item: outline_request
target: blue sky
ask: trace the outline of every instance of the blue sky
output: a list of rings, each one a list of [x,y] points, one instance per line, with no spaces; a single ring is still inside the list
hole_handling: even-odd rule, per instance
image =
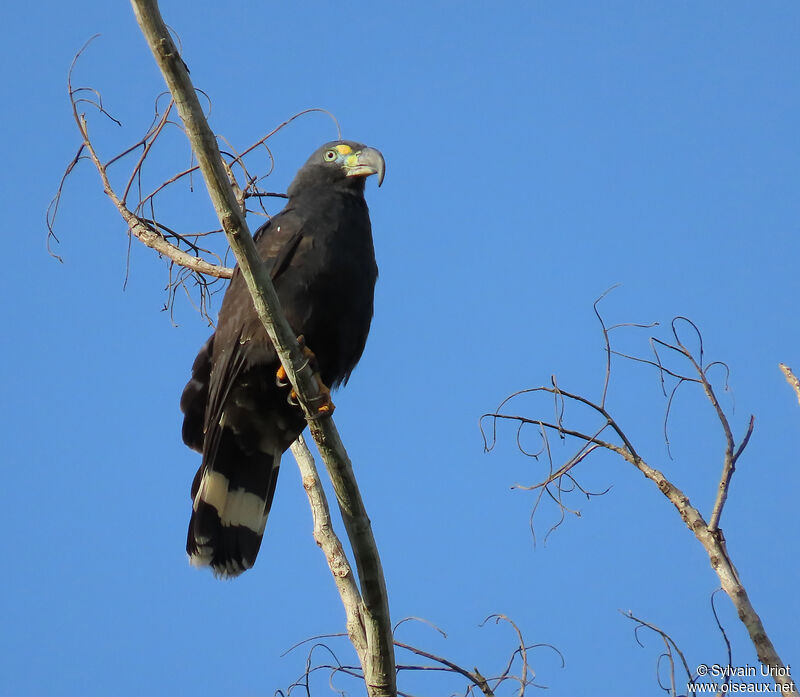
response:
[[[553,643],[565,656],[566,668],[544,648],[531,654],[538,681],[557,695],[593,690],[633,696],[654,692],[658,639],[646,635],[644,651],[618,609],[630,610],[672,634],[693,666],[726,661],[708,601],[718,582],[696,541],[653,485],[623,463],[602,456],[583,464],[582,485],[611,492],[589,502],[572,499],[581,512],[534,549],[528,524],[533,496],[510,486],[537,482],[546,465],[516,453],[513,428],[502,429],[496,451],[485,455],[477,421],[512,391],[558,380],[562,388],[598,396],[605,362],[592,302],[611,285],[622,284],[602,304],[608,322],[662,322],[661,338],[672,315],[687,315],[702,329],[707,357],[729,364],[731,393],[722,396],[738,436],[754,413],[756,430],[736,473],[722,524],[733,559],[782,658],[791,665],[798,660],[798,405],[776,366],[780,360],[800,370],[800,330],[797,319],[800,200],[800,6],[793,2],[327,3],[211,3],[162,2],[162,12],[181,39],[192,78],[213,99],[212,127],[238,146],[247,145],[302,108],[324,107],[338,116],[345,137],[379,147],[388,162],[384,187],[367,186],[380,271],[373,330],[362,363],[337,399],[336,420],[355,465],[383,557],[393,617],[421,616],[447,630],[448,639],[409,625],[398,636],[490,675],[502,668],[514,641],[510,631],[476,625],[493,612],[511,615],[531,642]],[[108,157],[132,142],[147,125],[163,83],[126,3],[43,2],[35,10],[15,3],[2,11],[10,34],[0,47],[5,86],[2,186],[7,256],[2,281],[5,327],[0,376],[3,393],[2,555],[6,562],[0,605],[0,692],[11,695],[272,694],[302,673],[305,653],[281,654],[306,637],[343,630],[343,612],[311,532],[310,518],[296,469],[287,456],[258,564],[236,582],[222,583],[188,566],[183,549],[190,485],[199,457],[181,444],[178,399],[208,327],[183,298],[166,314],[166,266],[148,250],[133,245],[128,263],[126,230],[87,163],[69,179],[57,224],[62,265],[46,254],[45,209],[79,143],[66,96],[66,72],[75,52],[94,33],[102,34],[78,64],[75,83],[98,88],[122,129],[93,116],[90,127]],[[665,399],[651,368],[617,362],[608,403],[650,464],[666,471],[708,517],[720,469],[723,441],[708,404],[689,388],[678,393],[670,421],[671,461],[662,439]],[[281,191],[314,148],[337,135],[325,116],[304,117],[271,139],[277,165],[266,186]],[[188,227],[209,222],[210,209],[200,184],[164,211]],[[726,597],[717,604],[734,648],[734,665],[753,664],[755,655]],[[415,695],[450,694],[459,684],[404,674],[400,685]],[[186,147],[174,137],[163,150],[163,172],[188,163]],[[648,331],[620,333],[620,348],[646,354]],[[545,504],[536,523],[542,534],[558,513]],[[551,404],[529,402],[527,416],[550,416]],[[558,463],[572,451],[554,441]]]

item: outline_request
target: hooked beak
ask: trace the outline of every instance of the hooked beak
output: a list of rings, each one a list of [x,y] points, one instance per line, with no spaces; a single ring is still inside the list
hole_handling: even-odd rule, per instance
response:
[[[348,177],[355,176],[367,177],[374,174],[378,175],[377,180],[378,186],[381,186],[385,172],[385,162],[383,156],[380,151],[374,148],[367,147],[351,155],[346,166]]]

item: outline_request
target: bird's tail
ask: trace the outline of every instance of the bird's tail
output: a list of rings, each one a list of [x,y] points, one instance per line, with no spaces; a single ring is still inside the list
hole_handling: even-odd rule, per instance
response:
[[[239,457],[232,468],[223,467],[232,460],[216,457],[213,469],[204,462],[196,474],[192,487],[193,504],[187,539],[187,551],[191,563],[196,566],[210,566],[216,576],[226,578],[237,576],[253,566],[260,547],[278,476],[281,454],[258,453],[258,457]]]

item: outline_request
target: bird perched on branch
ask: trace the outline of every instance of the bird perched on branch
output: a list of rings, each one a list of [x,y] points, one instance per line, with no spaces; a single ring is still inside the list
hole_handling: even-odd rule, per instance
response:
[[[287,400],[288,391],[275,379],[281,362],[257,315],[243,278],[237,268],[225,295],[218,318],[217,329],[200,350],[181,398],[184,442],[204,456],[191,488],[192,511],[186,548],[193,566],[210,566],[218,577],[233,577],[254,566],[276,486],[281,456],[307,425],[301,409]],[[385,163],[380,151],[351,141],[334,141],[319,148],[300,169],[288,190],[288,203],[282,211],[257,230],[254,237],[259,256],[270,266],[273,283],[289,324],[313,354],[321,381],[330,388],[346,382],[362,354],[371,322],[377,271],[368,209],[364,196],[366,178],[376,173],[379,186],[384,178]]]

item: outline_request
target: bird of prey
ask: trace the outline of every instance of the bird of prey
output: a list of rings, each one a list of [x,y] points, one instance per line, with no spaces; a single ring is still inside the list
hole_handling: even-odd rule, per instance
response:
[[[186,548],[193,566],[210,566],[218,577],[233,577],[254,566],[276,486],[281,456],[307,425],[301,409],[287,400],[288,391],[275,380],[281,362],[257,315],[243,278],[236,268],[221,305],[216,331],[199,351],[180,403],[184,418],[182,433],[185,444],[202,453],[202,462],[191,487],[192,509]],[[270,271],[282,309],[291,327],[315,356],[316,368],[323,383],[331,388],[346,382],[362,354],[371,322],[377,271],[368,209],[364,196],[366,178],[376,173],[379,186],[384,178],[385,162],[379,150],[349,141],[334,141],[316,149],[289,186],[287,206],[256,231],[254,238],[258,252]]]

